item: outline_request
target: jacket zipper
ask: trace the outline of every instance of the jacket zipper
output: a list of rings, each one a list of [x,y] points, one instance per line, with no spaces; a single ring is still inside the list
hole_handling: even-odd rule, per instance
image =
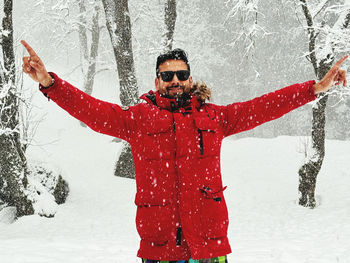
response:
[[[179,211],[179,216],[180,222],[181,220],[180,216],[179,201],[179,181],[178,174],[177,161],[176,146],[177,148],[176,139],[176,128],[174,116],[174,113],[172,113],[173,126],[175,142],[175,149],[174,153],[175,161],[176,179],[176,201],[177,211]],[[181,245],[181,241],[182,229],[180,226],[177,228],[176,241],[176,245],[179,246]],[[181,225],[181,221],[180,223]]]
[[[200,153],[202,155],[204,154],[203,139],[203,135],[202,130],[198,129],[199,139]]]

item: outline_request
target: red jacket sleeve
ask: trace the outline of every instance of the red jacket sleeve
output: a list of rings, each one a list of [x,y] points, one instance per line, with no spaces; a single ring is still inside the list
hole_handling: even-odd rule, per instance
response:
[[[252,129],[257,126],[269,121],[276,119],[293,110],[317,98],[314,93],[313,84],[316,82],[312,80],[299,84],[295,84],[261,96],[245,102],[234,103],[226,106],[220,106],[220,118],[224,133],[224,136],[229,136],[233,134]]]
[[[97,132],[120,138],[127,141],[130,141],[136,129],[136,124],[135,120],[137,113],[137,106],[131,106],[123,110],[119,105],[103,101],[96,99],[76,88],[69,83],[61,79],[55,74],[50,72],[50,74],[55,80],[53,86],[46,88],[40,86],[40,90],[44,93],[44,95],[55,102],[59,106],[65,110],[75,118],[81,121]]]

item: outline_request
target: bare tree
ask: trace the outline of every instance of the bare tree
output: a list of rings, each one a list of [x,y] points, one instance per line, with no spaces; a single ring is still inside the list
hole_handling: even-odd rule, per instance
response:
[[[120,91],[120,98],[122,106],[136,105],[139,101],[138,97],[139,97],[137,81],[135,74],[134,60],[132,46],[132,39],[130,17],[128,7],[128,0],[102,0],[106,16],[106,23],[110,36],[116,61],[118,71]],[[130,145],[125,142],[115,168],[115,175],[118,176],[130,178],[135,178],[135,170]]]
[[[347,0],[343,1],[344,7],[340,13],[338,8],[333,15],[337,15],[335,22],[327,21],[324,12],[329,12],[332,8],[325,9],[326,6],[330,4],[330,1],[321,1],[312,10],[306,0],[300,0],[302,9],[307,25],[309,44],[309,53],[307,57],[312,64],[315,74],[319,80],[323,78],[325,74],[329,71],[336,55],[343,50],[344,43],[340,43],[345,40],[338,36],[343,33],[348,28],[350,19],[350,6],[345,4]],[[324,159],[325,153],[325,110],[329,94],[325,94],[320,94],[317,102],[313,105],[312,112],[312,128],[310,149],[307,150],[307,155],[303,165],[299,168],[299,189],[300,195],[299,200],[299,204],[306,207],[314,208],[316,204],[315,195],[316,180]],[[323,30],[327,24],[331,29],[325,33]],[[317,16],[322,18],[319,23],[315,22]],[[321,36],[325,36],[323,40]]]
[[[230,19],[238,18],[240,30],[237,32],[233,42],[231,45],[234,46],[240,42],[244,43],[244,57],[254,56],[253,55],[256,44],[256,39],[257,35],[262,33],[267,34],[266,30],[258,23],[259,8],[260,0],[236,0],[232,2],[232,7],[228,13],[225,19],[225,23]],[[230,0],[226,2],[228,3],[232,1]]]
[[[169,51],[172,50],[173,40],[177,15],[176,4],[176,0],[166,0],[165,5],[165,13],[164,20],[166,27],[166,32],[164,35],[164,41],[165,51]]]
[[[87,94],[91,95],[93,90],[94,80],[96,73],[96,67],[99,43],[100,34],[99,17],[100,12],[98,3],[95,3],[94,12],[92,16],[92,20],[91,29],[90,29],[86,18],[87,12],[86,5],[86,1],[81,0],[78,2],[79,8],[79,26],[78,24],[79,35],[80,49],[82,65],[82,69],[84,77],[84,85],[83,83],[84,90]],[[88,33],[91,32],[91,38],[90,49],[88,46]],[[84,127],[86,127],[85,123],[79,122]]]
[[[257,58],[259,51],[259,41],[262,41],[262,38],[271,34],[266,27],[261,18],[264,18],[264,1],[256,0],[229,0],[227,3],[228,12],[223,23],[226,27],[231,26],[234,31],[229,31],[232,35],[232,41],[230,44],[233,53],[235,52],[240,53],[240,62],[237,62],[240,68],[246,72],[252,72],[253,74],[247,73],[244,78],[245,83],[243,84],[245,87],[234,92],[243,97],[247,94],[250,96],[256,96],[256,89],[261,86],[259,63]],[[276,135],[277,127],[277,122],[269,123],[270,130],[266,128],[264,130],[260,129],[254,129],[249,133],[255,136],[266,136],[270,137]],[[245,136],[243,133],[238,136]]]
[[[0,199],[8,205],[17,207],[17,216],[33,214],[34,210],[31,202],[24,193],[24,189],[26,188],[28,183],[27,178],[27,161],[24,152],[24,148],[20,141],[19,124],[19,103],[16,85],[16,75],[15,58],[13,44],[13,21],[12,17],[13,9],[13,4],[12,0],[4,0],[3,10],[4,16],[2,23],[1,48],[3,58],[1,62],[1,70],[2,71],[0,82],[0,143]]]
[[[4,4],[3,8],[4,12],[0,37],[1,42],[0,46],[2,53],[0,57],[0,209],[7,206],[16,208],[15,217],[37,213],[42,216],[52,217],[54,214],[51,206],[41,206],[38,202],[43,191],[54,196],[56,205],[64,202],[68,194],[69,190],[67,182],[60,176],[38,165],[34,165],[28,162],[25,154],[28,144],[31,139],[27,136],[29,131],[28,120],[23,115],[29,106],[22,102],[26,102],[22,94],[23,88],[21,81],[21,74],[16,70],[13,33],[14,29],[12,17],[13,9],[13,4],[12,0],[4,0]],[[42,186],[39,191],[37,188],[38,184]],[[35,210],[33,204],[36,203]]]
[[[83,65],[82,69],[85,77],[84,82],[84,90],[87,94],[91,95],[93,89],[94,79],[96,72],[96,61],[98,53],[99,41],[100,36],[99,17],[100,9],[99,11],[99,6],[97,3],[94,7],[94,12],[92,17],[92,21],[91,28],[88,28],[88,24],[86,20],[86,12],[87,14],[86,6],[86,2],[82,0],[79,3],[79,9],[80,13],[79,18],[80,18],[79,29],[79,36],[81,51],[81,57],[83,61],[82,65]],[[91,39],[90,48],[88,48],[88,32],[91,32]]]
[[[71,73],[77,69],[81,70],[83,77],[83,83],[82,90],[88,94],[91,95],[93,91],[95,76],[104,69],[97,70],[97,66],[102,64],[98,59],[100,45],[101,31],[104,26],[100,26],[101,9],[102,1],[84,0],[75,1],[63,0],[53,4],[49,2],[45,2],[41,7],[41,13],[44,15],[38,19],[37,17],[33,18],[32,24],[51,28],[56,27],[55,34],[50,35],[50,41],[57,44],[66,51],[74,49],[80,49],[80,60],[74,68]],[[79,45],[73,44],[71,40],[73,34],[78,33],[79,41]],[[86,127],[84,123],[80,122],[81,126]],[[52,48],[57,47],[54,44]]]

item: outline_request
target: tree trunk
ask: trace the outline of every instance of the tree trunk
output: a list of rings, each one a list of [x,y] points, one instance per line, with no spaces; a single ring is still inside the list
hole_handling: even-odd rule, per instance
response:
[[[299,191],[300,195],[299,200],[299,204],[306,207],[314,208],[316,204],[315,195],[316,182],[317,176],[322,166],[325,154],[325,112],[326,104],[328,99],[328,95],[324,95],[324,97],[318,101],[315,105],[312,110],[312,134],[311,138],[312,142],[310,156],[307,156],[305,162],[299,170]]]
[[[99,6],[96,4],[94,8],[94,14],[92,19],[91,38],[90,53],[89,51],[88,44],[87,27],[88,27],[86,19],[86,12],[87,12],[85,4],[87,4],[82,0],[79,3],[80,18],[79,19],[79,39],[80,45],[82,66],[82,70],[84,75],[84,90],[87,94],[91,95],[93,90],[94,78],[96,71],[96,59],[98,54],[99,40],[100,36],[99,17]]]
[[[316,182],[317,176],[322,166],[325,154],[325,126],[326,120],[325,111],[328,99],[328,95],[323,93],[318,96],[320,98],[318,102],[313,106],[312,111],[312,124],[311,145],[311,149],[307,151],[307,156],[305,162],[301,167],[298,172],[299,176],[299,204],[305,207],[315,208],[316,204],[315,195]],[[332,59],[331,62],[325,63],[325,60],[321,61],[320,65],[315,69],[318,75],[318,79],[322,79],[324,76],[330,69],[334,59]]]
[[[95,6],[95,14],[93,18],[92,31],[92,37],[90,50],[90,54],[87,73],[86,78],[84,83],[85,91],[87,94],[91,95],[93,89],[94,79],[96,72],[96,60],[98,52],[99,41],[100,33],[99,22],[98,24],[99,18],[99,10],[98,6]]]
[[[19,217],[25,215],[29,215],[34,213],[34,210],[31,201],[27,199],[27,198],[23,191],[27,187],[26,172],[26,167],[22,167],[25,165],[18,154],[18,151],[15,144],[15,137],[10,134],[2,134],[0,137],[0,165],[1,169],[0,186],[0,199],[8,205],[6,206],[12,206],[16,207],[17,211],[16,215]]]
[[[138,87],[135,74],[132,44],[131,26],[127,0],[102,0],[106,15],[106,23],[110,36],[116,61],[118,70],[120,90],[120,99],[123,106],[136,105],[139,101]],[[116,165],[115,174],[117,176],[131,178],[135,178],[135,173],[133,159],[130,145],[125,143]]]
[[[328,98],[328,94],[321,94],[317,97],[321,98],[313,107],[312,132],[311,136],[312,142],[309,150],[306,150],[306,158],[304,163],[299,170],[299,204],[303,206],[312,208],[316,207],[315,192],[317,175],[321,169],[325,154],[325,111]],[[306,0],[300,0],[303,12],[308,26],[309,46],[309,51],[310,55],[308,57],[313,66],[316,75],[319,80],[323,78],[330,69],[334,61],[334,44],[332,40],[327,44],[330,46],[329,53],[318,63],[315,50],[316,50],[316,39],[319,34],[316,31],[313,20],[313,16],[309,9],[308,4]],[[345,19],[339,23],[334,23],[338,26],[337,30],[344,30],[349,26],[350,20],[350,12],[347,10],[347,14],[341,19]]]
[[[164,36],[164,41],[165,51],[169,51],[172,50],[173,46],[173,37],[175,29],[176,20],[177,16],[176,4],[176,0],[166,0],[165,7],[165,14],[164,19],[165,17],[166,32]]]
[[[99,40],[100,36],[99,17],[99,7],[96,3],[94,10],[95,12],[92,21],[91,38],[90,55],[89,52],[88,45],[87,28],[87,24],[85,16],[87,11],[86,12],[85,2],[82,0],[79,3],[80,16],[79,33],[79,38],[81,53],[82,69],[84,76],[84,85],[83,83],[84,90],[87,94],[91,95],[93,90],[94,79],[96,72],[96,60],[98,52]],[[82,122],[80,122],[81,126],[88,127]]]
[[[79,36],[80,50],[80,54],[82,65],[83,74],[85,75],[85,68],[88,61],[88,40],[86,26],[87,28],[86,14],[86,10],[85,1],[83,0],[79,0],[78,4],[79,6],[79,21],[78,30]]]
[[[13,5],[12,0],[4,0],[4,17],[2,23],[2,30],[9,33],[3,35],[1,44],[3,56],[4,69],[5,69],[1,82],[0,91],[4,96],[0,98],[0,175],[0,199],[5,202],[10,206],[15,206],[17,209],[17,216],[33,214],[34,210],[31,201],[29,201],[23,191],[27,185],[27,164],[23,146],[20,141],[19,126],[19,103],[16,90],[15,57],[13,47],[13,26],[12,15]]]

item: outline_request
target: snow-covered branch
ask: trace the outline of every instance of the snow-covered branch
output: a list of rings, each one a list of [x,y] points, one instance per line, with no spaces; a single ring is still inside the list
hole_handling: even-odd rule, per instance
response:
[[[320,2],[312,11],[311,15],[313,19],[323,10],[324,10],[324,9],[330,1],[331,0],[324,0]]]
[[[306,2],[306,0],[300,0],[300,1],[302,4],[302,9],[307,23],[308,29],[307,27],[308,32],[309,42],[309,49],[310,55],[309,57],[314,69],[316,76],[317,74],[317,70],[318,66],[317,61],[315,50],[316,44],[316,33],[315,31],[313,17]]]
[[[229,5],[233,5],[224,20],[223,25],[234,19],[237,23],[239,25],[239,29],[236,34],[231,43],[230,46],[233,47],[238,43],[244,43],[244,58],[253,51],[256,45],[256,40],[259,34],[266,35],[270,34],[261,24],[258,20],[259,17],[264,17],[263,13],[259,12],[259,8],[260,0],[235,0],[233,1],[227,1],[226,5],[229,9]]]
[[[320,43],[322,43],[322,47],[319,52],[319,58],[321,59],[325,58],[331,54],[345,53],[350,51],[350,31],[348,27],[349,23],[350,15],[350,5],[348,7],[340,11],[338,11],[339,15],[336,21],[332,27],[325,27],[323,34],[325,35],[325,39]]]

